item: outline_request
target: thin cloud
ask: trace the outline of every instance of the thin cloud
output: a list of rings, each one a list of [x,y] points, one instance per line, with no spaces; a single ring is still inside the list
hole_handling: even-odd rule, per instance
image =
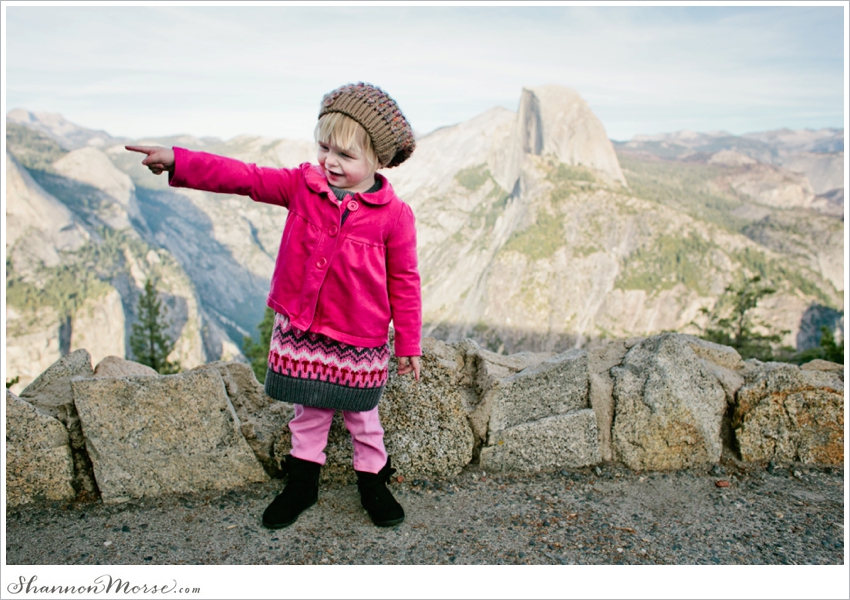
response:
[[[610,136],[618,138],[685,127],[740,130],[755,113],[767,128],[840,126],[843,122],[843,9],[839,7],[271,7],[7,7],[7,106],[59,112],[71,119],[96,119],[80,123],[126,135],[142,135],[153,126],[202,135],[229,137],[242,133],[309,138],[321,94],[347,81],[368,80],[392,92],[420,132],[463,121],[498,105],[515,111],[522,87],[554,82],[577,90],[602,120]],[[645,110],[645,120],[634,119],[636,110]]]

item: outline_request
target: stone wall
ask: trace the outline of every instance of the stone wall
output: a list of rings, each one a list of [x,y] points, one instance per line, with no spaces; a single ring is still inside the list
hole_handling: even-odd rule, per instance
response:
[[[396,364],[391,361],[389,381],[379,408],[387,447],[399,476],[436,478],[455,475],[473,461],[488,471],[533,471],[584,467],[615,460],[637,471],[681,469],[718,463],[725,448],[743,460],[843,465],[843,366],[818,360],[803,366],[745,361],[732,349],[686,335],[667,333],[612,343],[588,352],[493,354],[469,340],[448,345],[430,338],[423,341],[422,380],[395,376]],[[117,502],[166,494],[235,488],[283,476],[280,460],[290,451],[292,406],[269,399],[247,365],[234,362],[211,363],[181,374],[162,376],[139,364],[109,356],[93,369],[88,351],[78,350],[56,361],[18,396],[7,390],[7,505],[71,499]],[[353,482],[350,438],[338,413],[330,430],[323,481]]]

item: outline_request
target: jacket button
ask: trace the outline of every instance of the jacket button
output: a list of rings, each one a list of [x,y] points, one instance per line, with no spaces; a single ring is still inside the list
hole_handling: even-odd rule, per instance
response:
[[[325,257],[322,257],[317,260],[316,264],[317,268],[321,269],[325,267],[326,266],[328,261]]]
[[[346,206],[349,211],[353,212],[358,210],[359,209],[359,205],[356,201],[352,200],[349,200]]]
[[[332,237],[334,237],[338,234],[339,230],[338,226],[332,225],[328,230],[328,234]]]

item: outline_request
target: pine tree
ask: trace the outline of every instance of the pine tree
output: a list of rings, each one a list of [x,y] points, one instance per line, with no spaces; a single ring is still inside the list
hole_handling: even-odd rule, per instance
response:
[[[145,290],[139,299],[138,308],[138,322],[132,325],[132,333],[130,339],[130,346],[136,361],[152,368],[163,375],[180,372],[180,364],[170,362],[167,358],[175,346],[175,342],[165,333],[171,325],[166,316],[167,310],[162,304],[152,281],[148,279],[145,285]]]
[[[755,358],[765,361],[781,359],[774,352],[774,348],[788,331],[774,332],[770,325],[755,319],[752,313],[761,299],[776,292],[775,288],[761,281],[761,277],[757,275],[728,286],[711,311],[703,307],[702,312],[709,317],[709,322],[703,331],[701,338],[735,348],[744,359]],[[782,347],[780,355],[789,354],[792,349]]]
[[[264,384],[268,363],[268,354],[274,323],[275,312],[270,308],[266,307],[263,319],[257,327],[260,333],[260,339],[259,343],[254,342],[252,338],[245,336],[243,342],[243,355],[248,359],[258,381]]]
[[[821,331],[822,335],[820,345],[823,354],[822,358],[829,361],[841,364],[844,364],[844,343],[843,338],[840,344],[836,343],[834,335],[829,328],[822,326]]]
[[[790,360],[796,364],[803,364],[816,359],[821,359],[841,364],[844,364],[844,342],[836,343],[834,334],[827,326],[821,326],[820,330],[821,336],[819,346],[801,351],[794,355]]]

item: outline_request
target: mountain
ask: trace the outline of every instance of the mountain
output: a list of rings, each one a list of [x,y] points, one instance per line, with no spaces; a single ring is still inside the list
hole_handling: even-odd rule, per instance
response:
[[[518,112],[494,108],[466,122],[436,130],[418,140],[418,148],[408,163],[385,172],[399,194],[416,212],[426,334],[449,340],[471,337],[497,351],[555,350],[592,345],[604,337],[626,337],[666,330],[693,330],[728,284],[743,273],[761,273],[780,289],[760,309],[764,318],[788,332],[784,341],[801,349],[817,343],[819,324],[843,329],[843,179],[836,179],[834,163],[843,161],[843,131],[775,132],[738,136],[681,132],[611,143],[598,119],[576,91],[556,85],[522,89]],[[125,143],[178,145],[272,166],[292,166],[315,159],[312,142],[243,136],[226,141],[185,136],[127,141],[71,124],[58,115],[15,110],[7,114],[7,377],[20,376],[23,385],[66,352],[84,346],[96,361],[109,354],[125,355],[139,295],[148,276],[156,279],[179,343],[172,357],[188,368],[220,358],[240,360],[242,338],[254,334],[261,317],[286,210],[241,198],[173,188],[140,165],[140,157],[123,149]]]
[[[87,348],[96,362],[108,355],[125,356],[138,298],[148,277],[156,280],[172,323],[170,334],[178,340],[173,357],[189,368],[219,357],[240,357],[240,346],[229,337],[198,293],[196,285],[172,253],[156,241],[149,225],[151,208],[144,190],[140,194],[128,174],[118,169],[111,158],[124,146],[109,146],[117,140],[96,133],[88,137],[83,129],[62,128],[62,133],[71,134],[72,143],[48,132],[11,121],[7,123],[6,285],[7,317],[6,368],[10,378],[18,375],[23,386],[59,357],[78,348]],[[87,139],[106,142],[69,149]],[[52,118],[47,124],[63,123],[61,118]]]
[[[391,181],[416,212],[423,280],[425,333],[451,341],[471,336],[496,351],[551,350],[590,344],[601,337],[624,337],[668,329],[687,330],[740,272],[761,273],[783,288],[766,303],[765,318],[788,332],[784,342],[801,348],[813,343],[811,322],[837,325],[843,300],[843,224],[832,209],[821,212],[806,176],[740,153],[743,164],[729,163],[729,135],[679,135],[699,150],[714,143],[711,155],[659,140],[675,151],[666,158],[629,145],[611,144],[598,120],[575,91],[555,86],[523,90],[518,113],[496,108],[466,123],[441,129],[419,140],[415,157],[391,173]],[[757,143],[735,139],[734,149]]]
[[[795,172],[806,176],[814,194],[823,195],[841,190],[843,199],[844,133],[842,129],[800,130],[781,129],[772,131],[751,133],[738,136],[725,132],[700,133],[689,131],[652,135],[637,135],[631,141],[616,144],[618,149],[632,154],[682,160],[696,160],[707,159],[719,152],[732,152],[753,159],[758,163],[783,167],[785,171]]]
[[[22,109],[15,109],[6,114],[6,122],[25,126],[41,134],[35,139],[41,139],[51,143],[66,151],[88,146],[102,147],[106,145],[120,143],[120,139],[112,137],[104,131],[96,131],[81,127],[68,121],[60,114],[44,112],[32,112]]]

